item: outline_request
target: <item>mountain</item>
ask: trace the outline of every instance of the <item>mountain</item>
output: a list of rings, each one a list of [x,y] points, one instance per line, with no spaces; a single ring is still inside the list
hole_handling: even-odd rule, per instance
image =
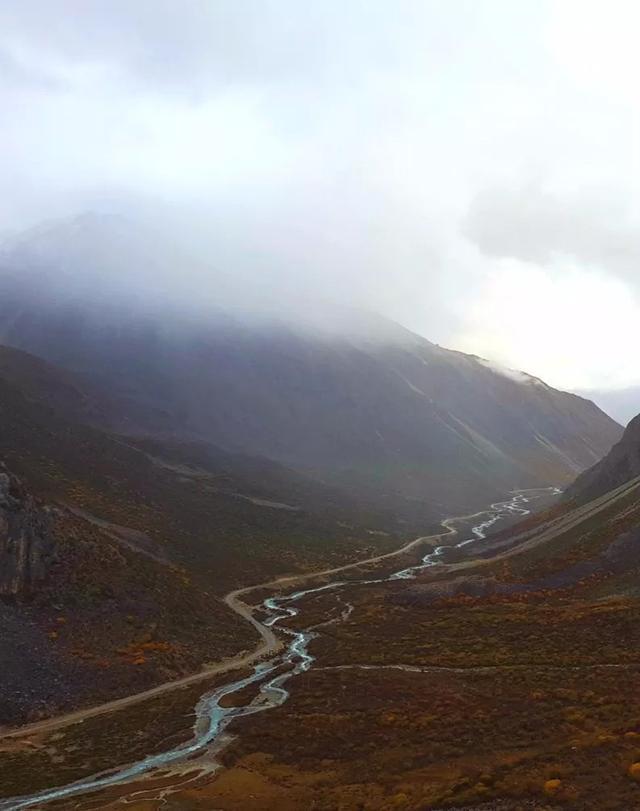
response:
[[[609,414],[617,421],[626,426],[633,417],[640,412],[640,387],[636,386],[623,389],[588,390],[576,392],[580,395],[596,402],[605,412]]]
[[[625,432],[590,401],[552,388],[537,378],[435,345],[387,320],[361,313],[322,310],[286,319],[187,306],[162,288],[171,268],[187,259],[122,222],[89,217],[71,224],[54,224],[16,238],[1,253],[0,344],[0,658],[2,665],[1,725],[13,725],[141,691],[256,648],[256,630],[223,599],[232,589],[295,572],[317,571],[395,549],[409,538],[428,533],[445,514],[473,512],[516,487],[569,483],[588,466],[579,482],[597,481],[584,506],[569,499],[516,527],[441,556],[444,563],[414,581],[371,579],[342,605],[313,640],[320,656],[337,640],[337,658],[310,675],[325,693],[312,701],[314,736],[291,734],[286,720],[262,729],[259,747],[246,737],[225,755],[227,766],[243,750],[269,753],[267,760],[253,759],[254,771],[313,740],[322,763],[344,746],[341,720],[353,712],[344,697],[358,696],[357,719],[374,725],[348,751],[365,755],[344,782],[346,786],[370,773],[374,748],[390,747],[384,763],[419,764],[419,792],[434,781],[423,769],[425,740],[435,742],[430,758],[452,757],[438,807],[457,792],[467,808],[502,791],[502,779],[524,762],[530,786],[559,740],[571,759],[577,732],[556,719],[573,720],[576,700],[594,691],[594,732],[630,729],[635,706],[606,700],[612,683],[623,696],[621,671],[608,665],[633,663],[638,557],[638,483],[617,485],[636,472],[635,423]],[[51,767],[87,771],[87,740],[113,740],[77,725],[39,746],[4,751],[5,795],[32,790],[34,773],[48,785],[59,784],[29,758],[57,752]],[[389,730],[377,704],[366,714],[371,695],[425,699],[425,678],[443,679],[437,707],[403,704],[408,720]],[[119,736],[118,760],[131,740],[144,754],[155,729],[134,713]],[[485,764],[474,766],[473,780],[461,780],[457,765],[463,747],[495,757],[475,794]],[[537,709],[555,687],[561,662],[569,664],[569,679],[539,719]],[[372,687],[341,690],[369,659],[380,667],[364,674]],[[160,742],[176,734],[167,717],[177,713],[170,697],[162,712],[146,708],[169,723]],[[546,747],[543,727],[559,738],[546,750],[531,746],[522,729]],[[139,263],[145,268],[127,297],[126,280]],[[485,684],[485,711],[474,715],[479,683]],[[472,696],[455,691],[471,669]],[[399,733],[415,737],[415,748],[398,749]],[[534,760],[504,758],[512,745]],[[603,611],[602,599],[616,600],[614,616]],[[307,722],[308,710],[294,711],[292,723]],[[192,717],[179,710],[180,723],[192,727]],[[500,715],[519,707],[515,722]],[[305,804],[313,780],[304,779]],[[477,722],[477,741],[467,730]]]
[[[85,389],[83,379],[24,352],[0,346],[0,658],[3,664],[3,694],[0,703],[0,727],[133,692],[197,670],[202,664],[252,648],[256,643],[254,630],[226,607],[221,597],[234,587],[290,572],[313,570],[371,555],[399,545],[402,537],[396,517],[375,504],[364,508],[340,490],[311,479],[267,459],[235,454],[208,444],[117,436],[87,423],[104,417],[111,403],[100,388]]]
[[[597,497],[631,480],[640,475],[640,414],[630,421],[625,431],[622,438],[600,462],[581,474],[566,492],[566,498],[582,503]]]
[[[555,389],[524,373],[502,369],[480,358],[442,348],[382,318],[354,312],[328,313],[319,306],[280,318],[197,309],[183,310],[163,288],[168,258],[178,262],[176,251],[119,221],[86,216],[73,223],[55,224],[15,239],[1,253],[4,269],[0,289],[0,341],[51,361],[82,379],[86,390],[103,391],[102,407],[87,410],[87,421],[98,427],[124,434],[212,444],[233,453],[268,458],[317,481],[348,491],[363,504],[375,503],[406,520],[409,524],[483,505],[512,488],[550,484],[565,485],[604,455],[619,437],[622,429],[591,402]],[[125,281],[134,278],[129,299]],[[142,293],[145,283],[151,291],[146,302]],[[149,283],[156,274],[162,283]]]
[[[252,631],[194,576],[195,568],[175,561],[151,524],[149,533],[108,520],[109,508],[103,505],[100,518],[81,505],[85,498],[71,488],[65,501],[42,500],[26,482],[3,464],[0,468],[0,652],[3,686],[0,702],[0,728],[126,694],[193,671],[212,658],[221,658],[255,644]],[[50,460],[42,456],[43,472],[50,468]]]
[[[359,546],[368,530],[397,532],[396,518],[374,504],[367,511],[341,490],[320,483],[268,459],[233,453],[207,443],[132,437],[110,433],[87,423],[87,419],[104,413],[99,389],[87,394],[82,387],[82,380],[24,352],[0,346],[0,458],[43,499],[66,504],[158,538],[156,556],[161,553],[178,564],[193,566],[205,577],[225,559],[226,565],[207,586],[221,592],[227,586],[271,571],[280,572],[285,562],[276,560],[295,536],[298,554],[313,556],[313,548],[322,542],[327,545],[321,556],[330,555],[334,539],[360,535]],[[250,561],[226,545],[241,534],[255,544]]]

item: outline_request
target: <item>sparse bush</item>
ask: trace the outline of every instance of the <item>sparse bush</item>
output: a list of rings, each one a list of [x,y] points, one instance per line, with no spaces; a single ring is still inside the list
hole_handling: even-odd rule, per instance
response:
[[[628,772],[629,776],[635,781],[640,782],[640,762],[635,762],[630,765]]]
[[[550,797],[553,797],[558,795],[562,787],[562,781],[558,778],[547,780],[544,784],[544,794]]]

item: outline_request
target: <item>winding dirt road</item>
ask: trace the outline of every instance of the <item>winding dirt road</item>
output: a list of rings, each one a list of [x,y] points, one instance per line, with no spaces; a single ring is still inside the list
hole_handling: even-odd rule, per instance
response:
[[[229,593],[223,598],[228,607],[254,626],[261,640],[253,651],[242,653],[207,666],[200,671],[173,681],[163,683],[147,690],[87,708],[0,732],[0,740],[15,739],[51,731],[82,722],[86,719],[120,710],[166,693],[202,682],[216,675],[236,670],[255,664],[258,660],[276,653],[284,646],[271,629],[256,620],[253,614],[254,607],[240,598],[252,592],[263,589],[279,589],[284,586],[295,586],[320,578],[378,563],[409,552],[422,544],[438,541],[458,532],[452,524],[486,514],[487,509],[472,514],[444,519],[441,523],[447,531],[417,538],[393,551],[325,570],[285,576],[270,581],[239,588]]]

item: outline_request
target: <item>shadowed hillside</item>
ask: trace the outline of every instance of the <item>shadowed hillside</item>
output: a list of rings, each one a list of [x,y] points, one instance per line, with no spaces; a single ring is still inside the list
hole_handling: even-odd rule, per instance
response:
[[[567,491],[566,497],[582,503],[598,496],[618,486],[640,474],[640,414],[631,421],[626,429],[622,438],[602,460],[591,468],[580,475]]]
[[[280,573],[317,568],[368,554],[398,543],[394,517],[372,507],[367,512],[343,494],[266,460],[237,456],[207,445],[127,441],[84,424],[80,419],[101,412],[100,392],[87,393],[78,379],[20,351],[0,349],[0,458],[8,464],[0,469],[0,653],[3,663],[3,697],[0,706],[0,726],[133,692],[199,669],[200,665],[255,647],[255,631],[221,602],[221,595],[237,584],[261,581]]]

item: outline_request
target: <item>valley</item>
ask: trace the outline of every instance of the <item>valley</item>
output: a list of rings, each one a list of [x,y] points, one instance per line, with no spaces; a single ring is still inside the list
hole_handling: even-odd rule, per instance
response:
[[[629,0],[483,0],[8,0],[0,5],[0,165],[6,191],[0,207],[0,811],[640,811],[640,366],[638,358],[640,230],[637,85],[640,7]]]
[[[415,502],[405,517],[399,506],[300,468],[181,435],[113,433],[100,418],[106,396],[74,373],[25,353],[0,347],[0,448],[4,458],[5,571],[0,617],[4,632],[4,729],[0,731],[0,809],[206,809],[272,811],[455,808],[490,799],[533,803],[546,794],[538,760],[565,738],[542,738],[536,757],[521,751],[540,721],[513,707],[531,705],[535,682],[561,716],[572,711],[561,703],[576,693],[577,673],[617,690],[615,679],[632,679],[637,660],[615,645],[603,646],[603,638],[629,639],[636,599],[624,586],[640,564],[628,534],[638,525],[639,473],[635,422],[607,457],[563,492],[558,485],[519,488],[478,511],[476,491],[466,515],[433,519],[416,539],[415,526],[435,511],[433,495]],[[585,429],[574,402],[540,389],[566,411],[553,430]],[[585,725],[602,735],[626,718],[610,709]],[[490,744],[478,761],[477,740],[486,718],[494,718],[501,734],[483,733]],[[572,781],[557,792],[564,803],[584,791]],[[581,404],[606,431],[618,435],[605,416]],[[574,684],[556,695],[549,685],[559,678]],[[466,450],[471,465],[482,442],[476,437]],[[528,382],[518,395],[532,396]],[[607,655],[589,653],[593,643]],[[530,407],[539,408],[537,387]],[[507,755],[509,735],[516,754]],[[570,458],[555,448],[556,460]],[[557,471],[559,486],[569,477]]]
[[[393,553],[311,575],[290,577],[230,593],[228,602],[263,630],[263,647],[284,644],[284,651],[228,675],[212,672],[79,717],[49,721],[0,740],[0,772],[5,798],[0,808],[105,809],[246,809],[350,809],[503,808],[618,808],[634,802],[636,787],[629,770],[640,756],[637,693],[640,665],[635,641],[640,614],[636,581],[640,563],[636,537],[640,514],[640,478],[636,477],[586,504],[573,503],[553,489],[518,492],[481,514],[443,521],[444,533],[418,539]],[[24,796],[37,772],[42,790]]]
[[[439,545],[433,552],[426,554],[418,565],[382,577],[360,580],[332,581],[284,596],[268,597],[262,601],[262,618],[259,622],[254,619],[255,607],[252,611],[241,598],[254,592],[289,586],[311,579],[326,579],[338,573],[356,573],[364,567],[376,567],[396,556],[409,554],[414,548],[460,534],[455,525],[471,526],[472,538],[461,542],[463,546],[485,537],[485,530],[494,522],[529,513],[528,505],[530,501],[554,495],[554,488],[518,493],[508,501],[492,505],[488,511],[465,517],[443,521],[445,533],[418,539],[396,551],[303,577],[295,576],[232,592],[224,599],[229,606],[258,628],[264,641],[254,653],[193,676],[105,706],[27,727],[4,736],[4,740],[19,740],[42,735],[58,737],[60,729],[73,725],[84,723],[85,719],[111,713],[155,698],[201,681],[209,681],[213,674],[235,669],[273,653],[282,645],[271,629],[278,631],[281,620],[296,617],[298,613],[297,602],[310,596],[332,594],[345,588],[375,585],[396,580],[403,581],[438,563],[438,558],[450,547]],[[289,698],[289,691],[283,686],[291,678],[307,672],[316,658],[308,652],[308,645],[315,635],[312,631],[293,631],[285,626],[284,633],[291,638],[284,655],[256,666],[253,673],[219,687],[211,694],[205,693],[196,706],[195,740],[148,758],[122,770],[84,782],[80,780],[69,786],[44,792],[31,798],[0,801],[0,808],[25,808],[66,797],[71,797],[133,780],[146,773],[161,770],[175,762],[180,763],[214,746],[231,721],[279,706]],[[221,705],[226,697],[245,690],[255,684],[259,689],[258,695],[246,706]],[[8,768],[15,769],[9,743]],[[337,621],[330,619],[320,625]]]
[[[526,378],[513,379],[473,359],[414,343],[401,345],[386,349],[409,376],[438,359],[438,420],[423,424],[430,438],[410,461],[405,456],[401,425],[409,413],[389,400],[368,427],[396,443],[394,464],[386,465],[387,452],[364,445],[368,470],[385,467],[376,484],[346,481],[338,456],[324,470],[288,456],[289,465],[246,448],[212,444],[210,433],[191,434],[182,424],[161,431],[139,399],[134,431],[127,408],[81,373],[9,347],[0,348],[0,451],[2,458],[0,621],[4,667],[0,738],[0,808],[91,809],[263,811],[373,811],[469,808],[493,798],[509,810],[544,799],[573,803],[587,791],[569,766],[546,761],[569,740],[625,742],[618,758],[632,757],[633,725],[624,705],[604,705],[603,689],[629,690],[640,660],[614,640],[633,640],[640,472],[636,421],[605,457],[587,470],[620,436],[620,429],[593,405]],[[362,414],[356,400],[330,406],[332,441],[338,444]],[[485,402],[477,428],[461,428],[461,415],[480,390]],[[443,467],[438,488],[429,488],[437,467],[436,447],[456,464]],[[496,489],[507,476],[516,484],[505,499]],[[515,438],[523,424],[539,426],[524,440]],[[300,414],[313,423],[316,411],[305,403]],[[306,388],[314,360],[296,385]],[[494,494],[487,508],[479,505],[480,493]],[[549,712],[565,720],[556,733]],[[424,392],[410,413],[425,409]]]
[[[41,295],[41,276],[25,263],[20,275],[0,275],[0,335],[14,346],[0,346],[0,460],[48,521],[30,547],[38,579],[17,590],[0,579],[0,628],[5,666],[0,726],[15,726],[125,697],[201,672],[210,663],[242,656],[256,644],[257,629],[225,604],[224,595],[251,584],[331,568],[389,553],[423,535],[435,534],[445,516],[477,511],[512,489],[568,485],[578,473],[600,458],[620,436],[621,428],[594,405],[523,373],[515,374],[470,355],[445,350],[387,320],[364,313],[348,318],[344,335],[276,323],[255,323],[214,313],[209,320],[188,323],[170,311],[165,319],[122,307],[77,306],[73,289],[62,286],[54,299]],[[56,226],[50,235],[65,264],[78,236],[106,244],[116,237],[101,219],[91,218],[73,226]],[[30,571],[19,551],[20,520],[13,520],[6,544],[6,571]],[[117,256],[118,273],[127,257]],[[84,246],[83,262],[93,256]],[[35,668],[29,651],[37,651]]]

